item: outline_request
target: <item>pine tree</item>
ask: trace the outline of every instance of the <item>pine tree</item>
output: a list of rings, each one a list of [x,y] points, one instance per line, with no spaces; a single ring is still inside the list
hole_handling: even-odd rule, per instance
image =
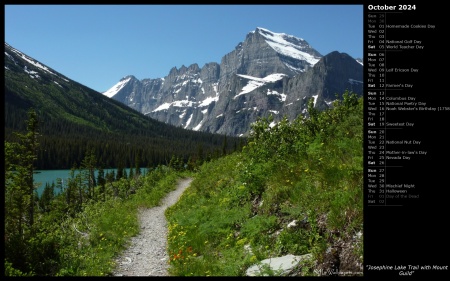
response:
[[[121,179],[122,177],[123,179],[124,173],[124,168],[122,164],[117,168],[116,180],[117,181]]]
[[[54,184],[51,185],[48,183],[47,182],[39,201],[39,205],[41,206],[43,212],[47,212],[50,211],[51,203],[51,202],[55,196],[54,193]]]
[[[227,141],[227,137],[225,134],[222,148],[222,156],[225,156],[227,152],[227,145],[228,147]]]
[[[96,185],[95,179],[95,175],[96,163],[95,154],[93,149],[88,149],[86,154],[81,164],[81,171],[83,175],[83,179],[86,183],[88,188],[88,196],[91,198],[95,197],[94,196],[94,189]]]
[[[129,176],[128,174],[129,179],[133,179],[134,178],[134,174],[133,167],[130,167]]]
[[[198,153],[197,158],[198,156],[197,160],[198,158],[198,166],[201,166],[203,162],[204,159],[203,156],[204,158],[203,153],[203,147],[201,143],[198,146]]]
[[[104,195],[103,196],[103,199],[105,202],[106,198],[106,194],[105,189],[106,181],[104,171],[101,165],[100,166],[98,170],[97,181],[97,183],[100,187],[100,194]]]
[[[27,172],[25,176],[25,181],[28,188],[29,192],[30,201],[28,207],[29,208],[28,212],[29,226],[31,227],[34,222],[34,208],[35,204],[33,196],[35,189],[33,178],[34,168],[34,163],[37,158],[37,150],[39,145],[38,140],[39,133],[38,132],[38,122],[36,110],[32,109],[28,111],[27,132],[25,135],[21,135],[20,137],[23,143],[25,149],[24,154],[24,161],[23,163],[26,168]]]
[[[34,163],[37,157],[38,141],[38,121],[36,111],[32,109],[28,110],[27,131],[25,134],[16,134],[20,143],[10,143],[5,141],[5,259],[12,263],[14,267],[24,272],[28,272],[27,263],[29,262],[27,254],[29,241],[33,235],[34,215],[34,211],[36,200],[35,185],[33,179],[34,167]]]
[[[140,164],[140,158],[139,153],[136,153],[135,160],[135,175],[138,176],[141,174],[140,166],[141,162]]]

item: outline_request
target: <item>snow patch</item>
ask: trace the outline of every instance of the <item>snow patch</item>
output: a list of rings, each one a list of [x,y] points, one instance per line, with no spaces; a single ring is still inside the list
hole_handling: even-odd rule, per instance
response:
[[[186,111],[188,110],[184,110],[182,113],[182,114],[179,115],[180,120],[181,119],[186,115]]]
[[[259,33],[268,40],[265,41],[277,52],[283,55],[301,60],[304,60],[313,66],[315,64],[321,59],[300,50],[298,45],[296,45],[286,40],[285,38],[295,38],[302,41],[306,42],[304,39],[295,37],[291,35],[288,35],[284,33],[275,33],[263,28],[258,28],[259,30],[264,31]]]
[[[193,128],[194,131],[198,131],[202,126],[205,119],[203,119],[197,126]]]
[[[363,84],[363,81],[361,81],[349,78],[348,81],[350,84]]]
[[[38,72],[30,70],[28,70],[27,66],[24,66],[24,72],[25,72],[32,75],[29,76],[33,75],[38,74]]]
[[[287,74],[278,73],[274,73],[276,74],[271,74],[263,78],[254,77],[246,75],[238,74],[237,75],[241,77],[249,80],[246,86],[243,87],[240,93],[233,97],[235,100],[238,96],[246,94],[268,83],[274,82],[282,79]]]
[[[336,100],[332,100],[334,101],[325,101],[328,106],[332,106],[333,104]]]
[[[193,114],[193,112],[188,119],[184,128],[186,129],[192,120]]]
[[[191,107],[193,106],[193,102],[192,101],[184,100],[179,100],[181,101],[176,101],[169,103],[165,103],[161,105],[157,108],[152,111],[153,112],[161,111],[162,110],[166,110],[173,106],[174,107]]]
[[[15,57],[13,57],[8,53],[5,51],[5,53],[9,59],[11,59],[15,64],[16,65],[17,65],[17,61],[13,58]]]
[[[131,77],[130,77],[126,79],[123,79],[108,90],[102,94],[110,98],[117,94],[131,79]]]
[[[36,61],[34,61],[22,53],[15,49],[11,48],[13,52],[14,52],[24,60],[33,65],[53,75],[57,76],[56,74],[52,72],[45,66]]]
[[[285,95],[287,94],[279,93],[276,91],[275,91],[268,89],[267,94],[268,95],[275,95],[279,96],[279,99],[283,102],[285,101],[287,96]]]
[[[169,108],[171,105],[171,103],[165,103],[159,106],[159,107],[152,111],[153,112],[162,111],[160,110],[165,110],[169,109]]]
[[[200,103],[198,106],[201,107],[207,106],[213,102],[217,102],[219,98],[218,95],[215,97],[209,97],[202,101]]]
[[[314,98],[314,106],[312,107],[316,107],[316,106],[318,95],[311,96]]]

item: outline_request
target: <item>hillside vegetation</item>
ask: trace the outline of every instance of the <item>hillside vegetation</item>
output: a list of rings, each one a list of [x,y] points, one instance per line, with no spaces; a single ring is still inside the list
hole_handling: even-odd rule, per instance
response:
[[[154,167],[158,165],[167,165],[173,156],[180,158],[185,162],[200,162],[205,158],[221,154],[224,148],[227,152],[236,150],[241,140],[236,137],[187,130],[152,119],[75,81],[66,78],[54,70],[50,73],[39,68],[25,60],[9,47],[5,45],[5,90],[4,94],[5,140],[9,142],[18,142],[15,132],[26,132],[27,111],[35,108],[38,121],[39,143],[35,165],[37,169],[71,169],[75,162],[78,166],[86,155],[92,151],[99,164],[106,168],[133,167],[137,162],[142,167]],[[30,71],[37,75],[30,78]]]
[[[248,267],[266,258],[283,256],[288,254],[297,255],[311,254],[312,258],[291,271],[288,275],[333,275],[343,272],[357,275],[362,273],[363,254],[362,241],[363,217],[363,101],[354,94],[345,92],[342,101],[336,101],[333,109],[320,112],[313,108],[312,99],[309,104],[309,118],[299,116],[292,124],[285,120],[274,126],[270,126],[271,119],[262,119],[253,126],[253,133],[247,146],[240,152],[204,164],[192,183],[176,205],[166,211],[169,223],[169,249],[172,274],[186,276],[243,276]],[[265,275],[276,275],[280,273],[267,269]]]
[[[117,256],[128,244],[130,238],[139,233],[138,210],[158,205],[161,199],[174,188],[179,177],[189,176],[195,179],[176,204],[165,211],[169,223],[168,244],[170,274],[178,276],[243,276],[249,267],[264,259],[288,254],[297,255],[310,254],[311,258],[295,267],[288,275],[328,275],[340,272],[361,273],[363,260],[363,101],[354,94],[345,92],[342,100],[336,101],[332,109],[320,111],[313,108],[313,101],[309,101],[308,118],[301,116],[291,123],[286,120],[272,127],[270,118],[261,120],[254,124],[251,137],[243,149],[219,158],[206,159],[201,166],[191,164],[173,156],[168,166],[159,166],[144,172],[137,168],[131,173],[104,174],[93,153],[86,153],[76,176],[74,167],[66,188],[59,181],[56,186],[46,186],[42,196],[38,198],[33,180],[33,163],[38,157],[36,151],[39,146],[37,112],[30,112],[26,134],[18,134],[20,142],[5,142],[5,276],[107,276],[112,274]],[[263,274],[276,276],[280,272],[267,269]],[[98,169],[99,175],[95,179],[93,171]],[[60,193],[55,194],[54,188],[61,188]]]

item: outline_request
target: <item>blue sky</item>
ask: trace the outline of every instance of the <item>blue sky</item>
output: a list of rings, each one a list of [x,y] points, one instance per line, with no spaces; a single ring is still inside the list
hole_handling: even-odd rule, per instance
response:
[[[104,92],[116,84],[123,76],[132,75],[139,79],[165,77],[173,67],[188,66],[196,62],[201,68],[205,63],[214,62],[220,63],[223,56],[232,51],[239,42],[243,42],[247,34],[258,27],[262,27],[276,33],[284,33],[305,39],[312,47],[324,55],[334,51],[344,52],[355,58],[363,58],[363,5],[5,5],[5,42],[13,47],[73,80],[100,92]]]

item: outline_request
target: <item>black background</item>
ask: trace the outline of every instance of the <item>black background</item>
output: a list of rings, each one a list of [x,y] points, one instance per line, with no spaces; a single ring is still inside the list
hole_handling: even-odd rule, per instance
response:
[[[390,270],[379,270],[369,269],[369,266],[406,266],[406,271],[413,271],[411,277],[429,280],[439,280],[443,277],[449,278],[449,270],[411,270],[408,265],[418,266],[434,265],[450,267],[449,258],[449,242],[450,234],[448,230],[450,204],[448,194],[450,187],[450,151],[449,147],[450,111],[386,111],[386,122],[410,122],[415,123],[414,127],[386,131],[386,140],[416,139],[421,141],[421,145],[414,147],[410,145],[386,145],[386,150],[420,150],[427,151],[427,156],[416,156],[406,161],[398,161],[402,168],[387,168],[386,173],[386,183],[414,183],[416,187],[415,193],[419,194],[420,199],[403,200],[403,206],[368,206],[365,197],[364,215],[364,277],[374,277],[405,278],[398,269]],[[416,9],[399,13],[386,10],[386,24],[434,24],[436,29],[386,29],[385,40],[421,40],[425,49],[394,52],[386,52],[386,68],[419,68],[419,74],[390,73],[386,75],[386,83],[409,83],[414,85],[412,89],[399,91],[395,96],[415,96],[417,101],[427,102],[426,107],[450,106],[450,95],[447,84],[450,79],[446,68],[448,46],[444,43],[449,29],[446,17],[439,10],[446,12],[444,7],[433,3],[422,3],[391,1],[372,1],[364,4],[365,26],[367,21],[367,14],[375,12],[368,9],[369,4],[396,6],[398,11],[398,3],[406,5],[415,5]],[[365,50],[364,55],[367,59],[367,27],[365,27]],[[367,151],[365,150],[364,170],[367,171]],[[367,148],[367,125],[366,128],[365,148]],[[390,91],[386,91],[386,96],[393,95]],[[367,69],[365,65],[365,77],[367,77]],[[365,81],[365,94],[368,89]],[[364,118],[367,120],[367,111]]]

